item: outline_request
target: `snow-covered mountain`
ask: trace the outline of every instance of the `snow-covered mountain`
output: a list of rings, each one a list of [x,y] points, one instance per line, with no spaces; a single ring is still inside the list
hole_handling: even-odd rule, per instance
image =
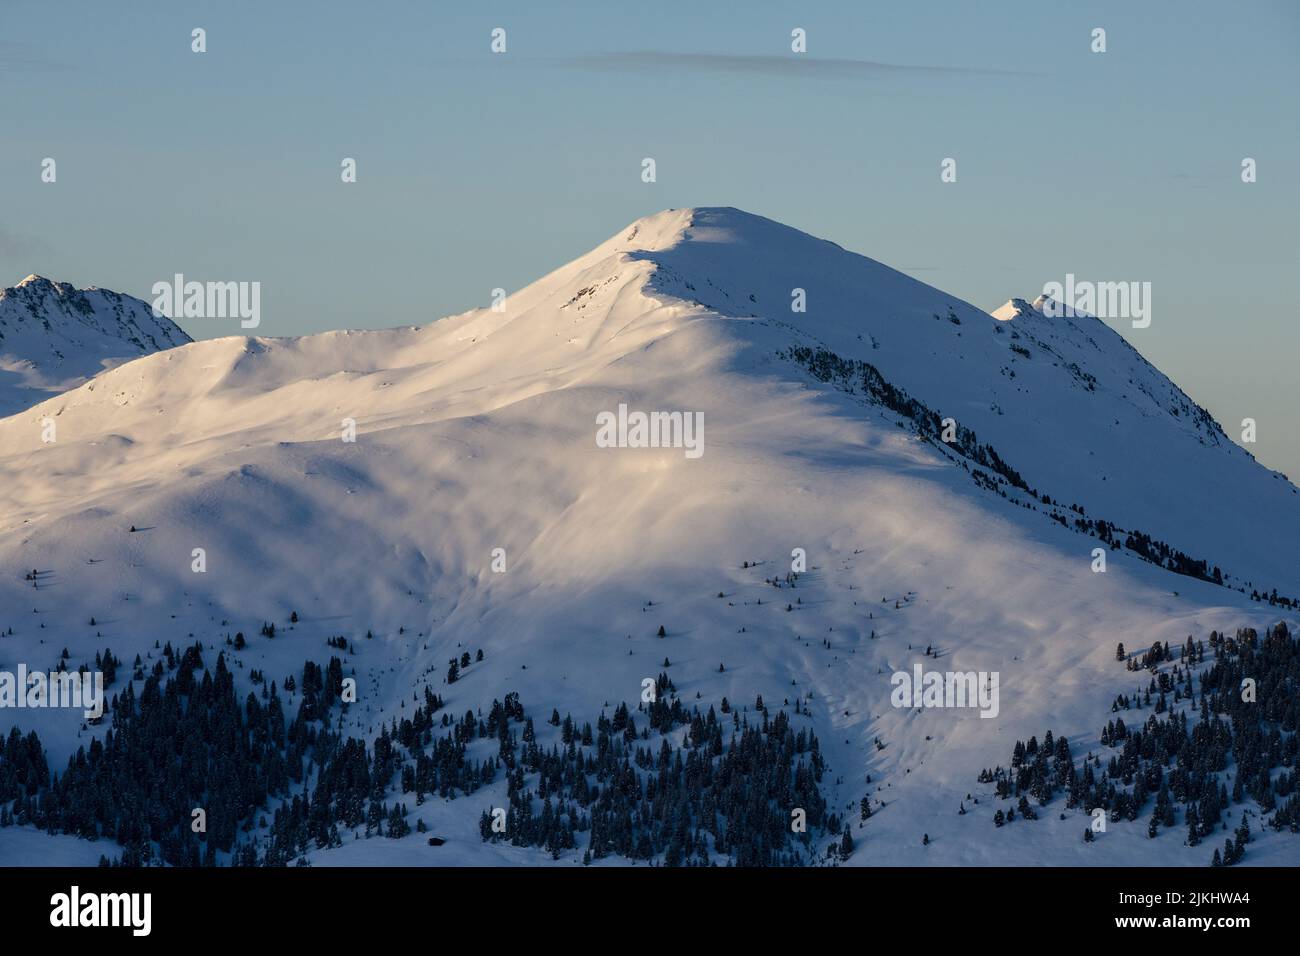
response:
[[[75,664],[108,645],[121,661],[159,656],[155,642],[222,644],[236,630],[250,642],[230,655],[243,695],[253,671],[279,677],[332,653],[325,639],[343,635],[362,690],[344,729],[372,738],[432,689],[456,718],[516,691],[535,720],[538,745],[559,744],[561,730],[543,722],[553,709],[585,722],[641,699],[645,680],[666,672],[684,705],[754,707],[758,695],[820,738],[826,800],[856,826],[859,800],[874,801],[850,863],[1206,863],[1206,854],[1122,820],[1092,846],[1081,843],[1078,814],[995,830],[983,768],[1006,764],[1016,741],[1053,728],[1078,754],[1096,750],[1114,699],[1146,681],[1115,660],[1118,641],[1135,650],[1294,618],[1294,608],[1250,600],[1251,591],[1300,595],[1300,492],[1230,441],[1216,422],[1104,323],[1087,317],[1056,319],[1017,299],[993,315],[841,247],[736,209],[710,207],[654,214],[492,307],[409,328],[280,339],[224,337],[143,356],[0,423],[0,629],[0,665],[52,666],[65,643]],[[480,840],[480,812],[508,800],[502,778],[475,794],[423,802],[417,816],[450,842],[435,859],[422,840],[362,841],[311,853],[316,862],[543,862],[540,851]],[[998,715],[891,706],[891,674],[921,665],[1001,674]],[[636,411],[703,415],[699,457],[678,448],[601,447],[600,422]],[[89,732],[67,713],[0,711],[0,727],[37,728],[58,770]],[[1284,834],[1260,835],[1250,859],[1296,862],[1298,845]],[[485,657],[448,684],[447,661],[482,648]],[[42,442],[39,421],[57,421],[57,441]],[[1108,549],[1106,573],[1096,572],[1095,548]],[[275,638],[256,637],[263,622],[277,622]],[[788,577],[801,550],[808,570]]]
[[[0,290],[0,415],[12,414],[77,385],[105,369],[137,357],[191,342],[190,337],[166,317],[154,315],[150,306],[141,300],[105,289],[79,289],[32,274],[15,286]]]

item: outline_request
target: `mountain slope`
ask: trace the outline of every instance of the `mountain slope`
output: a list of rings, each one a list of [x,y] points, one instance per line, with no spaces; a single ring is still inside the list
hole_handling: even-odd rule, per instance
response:
[[[785,324],[796,338],[875,365],[887,379],[996,447],[1033,487],[1128,528],[1136,526],[1186,552],[1218,562],[1244,586],[1300,594],[1300,547],[1285,545],[1263,556],[1258,545],[1276,535],[1293,542],[1300,533],[1300,492],[1280,474],[1266,470],[1226,437],[1217,423],[1103,322],[1089,316],[1049,319],[1032,307],[1009,321],[999,321],[969,305],[870,260],[772,222],[723,209],[696,215],[687,241],[647,256],[660,266],[652,285],[698,301],[723,315],[754,316]],[[805,289],[808,314],[790,314],[791,289]]]
[[[44,400],[51,394],[77,386],[105,368],[144,355],[190,342],[189,336],[167,318],[154,315],[150,306],[138,299],[102,289],[79,290],[67,283],[54,282],[33,274],[15,286],[0,290],[0,415],[9,415]]]
[[[220,643],[237,630],[252,642],[232,656],[241,683],[255,669],[278,678],[330,653],[324,639],[343,634],[362,690],[345,729],[372,737],[428,686],[458,715],[518,690],[546,747],[559,739],[542,721],[552,708],[585,721],[641,696],[643,681],[666,670],[685,704],[802,706],[798,726],[816,730],[830,766],[826,798],[845,815],[867,791],[880,803],[861,862],[928,863],[1206,861],[1173,841],[1081,845],[1073,819],[997,835],[987,815],[955,813],[982,768],[1005,762],[1016,740],[1054,726],[1082,754],[1135,678],[1114,660],[1117,641],[1136,647],[1273,621],[1277,611],[1228,588],[1169,573],[1123,549],[1112,550],[1106,574],[1092,572],[1094,539],[1051,521],[1041,495],[1157,536],[1242,580],[1296,594],[1300,509],[1294,488],[1255,463],[1119,337],[1094,320],[998,319],[877,263],[778,224],[731,209],[672,210],[637,222],[586,255],[509,297],[503,311],[477,310],[420,327],[279,340],[232,338],[193,343],[130,362],[0,424],[0,629],[0,664],[51,665],[65,643],[78,661],[109,645],[121,660],[157,655],[155,641]],[[950,668],[1001,673],[999,716],[891,707],[890,673],[935,660]],[[597,417],[620,408],[704,414],[704,454],[692,459],[680,448],[598,448]],[[434,862],[536,862],[534,850],[481,845],[478,814],[506,798],[502,782],[469,800],[431,800],[420,812],[460,848]],[[1039,499],[923,430],[927,414],[951,415],[1018,474]],[[79,720],[65,713],[0,711],[0,720],[38,729],[59,768],[78,744]],[[321,862],[416,862],[425,846],[402,841],[319,852]],[[454,684],[444,682],[448,659],[482,648],[486,656]],[[1267,835],[1251,853],[1256,860],[1296,853]],[[35,422],[56,419],[59,441],[42,445]],[[793,550],[806,551],[808,570],[789,586]],[[863,387],[865,362],[893,389]],[[805,290],[807,312],[791,312],[792,289]],[[264,621],[278,623],[274,640],[255,636]],[[356,420],[356,442],[342,440],[346,419]],[[909,415],[902,393],[929,411]]]

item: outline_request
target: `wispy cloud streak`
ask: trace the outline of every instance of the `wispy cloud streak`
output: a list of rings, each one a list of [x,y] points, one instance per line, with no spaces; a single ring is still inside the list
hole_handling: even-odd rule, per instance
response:
[[[775,55],[765,54],[708,54],[649,50],[586,54],[548,60],[551,64],[569,68],[621,72],[653,72],[658,71],[732,73],[789,77],[835,79],[859,79],[880,78],[892,75],[953,75],[1026,76],[1035,74],[1005,69],[941,65],[897,64],[869,60],[811,57],[804,54]]]

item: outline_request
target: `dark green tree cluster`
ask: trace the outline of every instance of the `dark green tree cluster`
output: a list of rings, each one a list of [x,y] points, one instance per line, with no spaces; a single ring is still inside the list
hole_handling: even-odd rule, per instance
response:
[[[1152,804],[1147,836],[1155,838],[1161,829],[1177,827],[1180,806],[1186,844],[1194,846],[1226,826],[1230,807],[1252,801],[1273,829],[1300,833],[1300,802],[1296,797],[1300,734],[1300,642],[1283,621],[1260,635],[1253,629],[1241,629],[1232,637],[1212,631],[1208,640],[1211,662],[1207,667],[1205,643],[1190,639],[1175,654],[1168,644],[1155,643],[1139,660],[1152,673],[1145,691],[1118,697],[1112,711],[1151,710],[1144,722],[1110,719],[1099,735],[1103,746],[1113,751],[1104,765],[1101,756],[1089,754],[1077,768],[1064,738],[1016,742],[1009,769],[984,770],[980,781],[994,783],[999,798],[1020,797],[1022,818],[1029,796],[1043,806],[1063,790],[1067,808],[1104,809],[1112,820],[1136,820]],[[1215,855],[1224,866],[1240,860],[1250,833],[1243,819],[1235,840]]]
[[[281,689],[298,697],[296,715],[289,722],[280,690],[259,673],[250,675],[261,689],[239,702],[224,653],[207,669],[201,643],[177,651],[168,643],[149,671],[137,660],[136,679],[109,700],[112,728],[76,752],[62,775],[51,773],[37,735],[13,729],[0,751],[0,825],[29,824],[53,832],[114,841],[123,848],[115,865],[291,865],[311,849],[340,846],[346,829],[399,839],[411,832],[406,805],[386,802],[395,785],[421,805],[431,794],[447,800],[473,793],[505,773],[508,809],[504,834],[485,822],[483,838],[545,848],[555,855],[584,846],[588,859],[614,855],[675,865],[705,865],[722,856],[744,867],[807,863],[814,833],[841,837],[841,823],[828,809],[818,787],[825,769],[816,735],[793,727],[784,711],[773,716],[758,698],[751,716],[725,703],[721,712],[684,709],[667,674],[658,675],[654,702],[601,714],[595,726],[551,713],[562,742],[543,748],[516,692],[494,702],[486,716],[468,710],[459,720],[443,710],[443,699],[425,688],[423,701],[410,715],[383,725],[373,743],[333,732],[331,714],[345,704],[343,662],[305,662],[300,676],[287,675]],[[803,810],[807,830],[792,832],[791,810]],[[851,835],[837,842],[841,855],[853,852]],[[495,753],[481,753],[483,742],[494,742]],[[191,826],[202,808],[205,827]]]
[[[504,832],[495,832],[491,814],[485,810],[479,825],[484,840],[504,840],[519,846],[543,846],[555,855],[581,845],[579,834],[585,834],[586,860],[612,855],[676,865],[707,865],[718,854],[741,866],[794,865],[806,861],[814,832],[840,832],[830,819],[818,787],[824,768],[817,739],[808,731],[795,732],[783,711],[773,717],[760,706],[761,722],[752,723],[734,710],[730,722],[714,710],[685,712],[676,698],[670,704],[659,695],[648,708],[649,726],[638,735],[633,712],[621,704],[611,718],[601,714],[593,735],[589,724],[579,733],[568,716],[562,724],[562,745],[547,750],[526,742],[516,758],[513,748],[503,748],[509,799]],[[791,809],[806,811],[807,832],[792,833]],[[667,736],[683,724],[688,727],[683,744],[676,747]],[[671,683],[661,673],[657,685],[665,690]],[[657,753],[652,743],[652,730],[658,739]]]

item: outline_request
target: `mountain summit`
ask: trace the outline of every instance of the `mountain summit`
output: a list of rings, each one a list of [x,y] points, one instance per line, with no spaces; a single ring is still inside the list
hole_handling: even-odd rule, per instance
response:
[[[79,384],[108,367],[144,355],[190,342],[190,337],[166,317],[155,316],[150,306],[141,300],[105,289],[82,289],[31,274],[15,286],[0,289],[0,416],[11,414]]]

